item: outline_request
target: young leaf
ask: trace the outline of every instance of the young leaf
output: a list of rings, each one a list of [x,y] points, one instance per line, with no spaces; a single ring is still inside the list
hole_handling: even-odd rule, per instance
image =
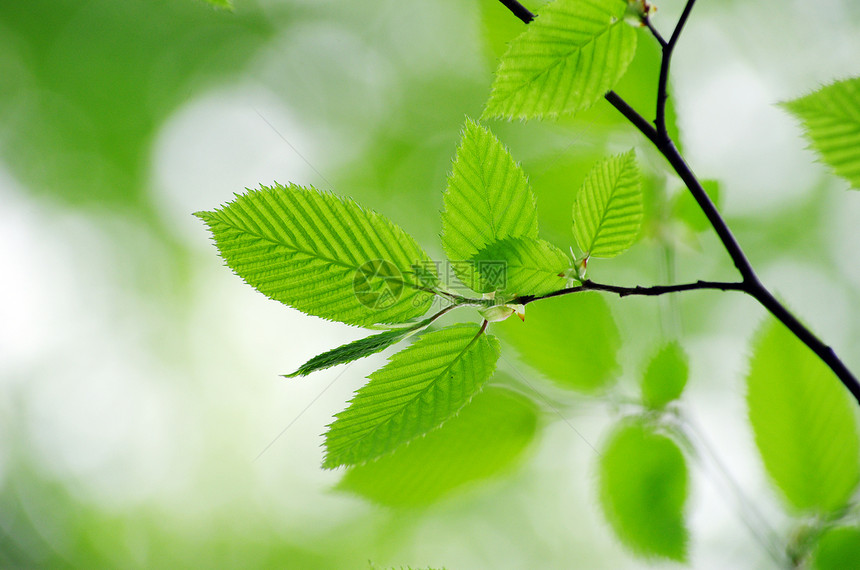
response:
[[[473,287],[475,291],[483,293],[494,291],[508,295],[523,295],[528,294],[541,295],[566,287],[567,279],[564,274],[571,266],[571,261],[567,255],[549,242],[527,238],[509,238],[489,244],[474,257],[476,282]]]
[[[628,3],[623,0],[557,0],[543,8],[520,36],[514,40],[501,60],[483,117],[518,118],[526,119],[570,113],[588,108],[614,86],[623,75],[635,54],[637,37],[633,28],[623,20]]]
[[[401,323],[425,313],[433,296],[416,288],[436,285],[436,275],[427,255],[408,234],[379,214],[362,208],[351,200],[294,185],[286,186],[276,185],[250,191],[215,211],[195,214],[209,226],[221,255],[231,269],[248,283],[269,297],[309,314],[354,325],[365,326],[377,323]]]
[[[812,567],[816,570],[844,570],[854,568],[860,568],[860,527],[839,527],[829,530],[820,537],[817,545],[812,555]]]
[[[525,175],[499,140],[487,130],[473,121],[467,120],[444,198],[444,210],[442,214],[442,243],[448,258],[453,261],[464,261],[472,259],[475,254],[490,243],[507,238],[537,238],[538,232],[536,204]]]
[[[642,197],[634,150],[627,153],[610,158],[596,165],[587,176],[577,195],[573,208],[573,229],[576,240],[581,250],[589,257],[613,257],[621,253],[631,246],[637,237],[642,218]]]
[[[647,557],[661,557],[679,561],[686,560],[688,534],[684,519],[684,507],[687,495],[687,467],[681,451],[673,440],[654,431],[651,427],[639,422],[624,424],[613,433],[600,459],[599,471],[600,501],[605,515],[620,540],[635,553]]]
[[[383,455],[439,426],[460,410],[479,390],[492,373],[500,353],[498,342],[494,337],[482,333],[478,325],[457,325],[423,335],[414,344],[394,355],[386,366],[370,375],[370,381],[357,392],[349,407],[338,415],[326,435],[326,457],[323,464],[325,468],[357,464]]]
[[[853,78],[836,82],[808,95],[782,104],[788,110],[801,120],[812,145],[823,161],[831,167],[836,174],[848,180],[853,188],[860,190],[860,78]]]
[[[688,376],[688,359],[682,347],[676,342],[670,342],[661,348],[648,365],[642,380],[642,391],[644,404],[653,410],[662,408],[672,401],[680,397],[687,382]]]
[[[390,330],[354,341],[321,354],[314,357],[301,366],[295,372],[283,376],[290,378],[298,376],[305,376],[315,371],[354,361],[379,352],[403,339],[414,329],[410,327]]]
[[[465,484],[487,478],[505,469],[521,455],[534,437],[537,425],[537,410],[531,401],[509,390],[489,386],[477,395],[455,416],[436,429],[387,455],[374,461],[350,468],[337,487],[358,494],[383,505],[399,507],[411,507],[427,505]]]
[[[606,301],[596,293],[579,293],[552,298],[528,305],[525,321],[510,319],[495,325],[495,330],[518,350],[524,361],[563,387],[589,393],[598,393],[614,381],[618,367],[616,355],[620,346],[620,336]]]
[[[756,443],[767,471],[792,506],[799,510],[828,514],[841,509],[852,495],[860,478],[860,446],[853,410],[847,394],[827,366],[781,324],[772,321],[760,333],[756,341],[747,382],[747,403]]]

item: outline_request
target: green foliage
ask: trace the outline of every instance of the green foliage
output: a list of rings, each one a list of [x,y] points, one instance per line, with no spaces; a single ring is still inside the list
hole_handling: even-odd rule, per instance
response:
[[[605,389],[614,381],[618,366],[616,355],[620,345],[620,336],[606,301],[596,293],[580,293],[573,295],[556,297],[527,305],[525,323],[513,318],[495,325],[495,331],[518,350],[526,362],[561,386],[588,393],[596,393]]]
[[[587,257],[614,257],[629,248],[637,238],[642,219],[642,198],[638,170],[635,159],[635,154],[633,150],[627,153],[610,158],[596,165],[587,176],[577,195],[573,208],[573,230],[577,243]]]
[[[227,265],[248,283],[267,296],[312,315],[361,326],[383,323],[401,323],[425,313],[433,296],[417,288],[435,284],[435,275],[425,272],[418,275],[414,267],[428,267],[429,256],[403,230],[375,212],[363,209],[353,201],[315,190],[292,185],[287,186],[275,185],[248,192],[214,211],[196,213],[208,226]]]
[[[571,113],[588,108],[615,85],[623,75],[635,54],[637,39],[635,30],[623,20],[627,5],[624,0],[557,0],[541,9],[537,17],[518,38],[514,40],[501,60],[483,117],[516,118],[529,119]]]
[[[683,562],[687,555],[687,531],[684,519],[684,507],[688,493],[687,470],[684,458],[676,443],[668,437],[658,433],[651,427],[639,421],[620,425],[612,435],[600,459],[599,473],[600,501],[605,515],[620,540],[633,551],[645,557],[661,557]]]
[[[833,83],[803,97],[782,104],[783,106],[801,120],[813,147],[819,154],[822,160],[833,169],[835,173],[849,181],[853,189],[860,189],[860,78],[853,78]]]
[[[674,341],[664,345],[649,363],[642,380],[642,391],[643,401],[646,406],[653,409],[659,409],[664,407],[669,403],[679,398],[685,388],[688,378],[688,358],[680,344]]]
[[[427,505],[465,484],[488,477],[501,471],[513,463],[533,440],[537,426],[537,409],[531,401],[509,390],[495,387],[488,387],[479,393],[455,416],[438,428],[385,456],[371,462],[349,468],[337,488],[358,494],[383,505],[399,507],[410,507]]]
[[[564,288],[567,283],[566,272],[571,266],[571,260],[563,251],[546,241],[527,238],[509,238],[491,244],[475,255],[477,284],[475,290],[479,292],[496,291],[511,296],[526,294],[541,295]],[[482,271],[482,267],[495,268],[496,264],[484,265],[488,262],[504,263],[504,271],[501,284],[498,273]]]
[[[491,376],[500,353],[498,341],[493,337],[482,333],[477,325],[456,325],[422,335],[414,344],[394,355],[386,366],[370,375],[368,383],[357,392],[349,407],[338,415],[326,435],[326,455],[323,466],[327,468],[357,464],[383,455],[439,426],[459,411]]]
[[[674,218],[682,221],[691,229],[696,232],[703,232],[711,228],[710,224],[703,212],[686,188],[675,197],[672,206],[672,213]],[[714,180],[703,180],[701,183],[712,202],[719,208],[721,203],[721,195],[719,182]]]
[[[860,568],[860,527],[839,527],[828,530],[819,538],[817,545],[812,555],[812,567],[816,570],[843,570],[855,568]]]
[[[825,513],[834,512],[844,507],[860,480],[860,444],[851,404],[844,390],[828,367],[781,324],[771,321],[760,332],[756,341],[747,382],[747,404],[757,446],[769,474],[792,506],[798,510]]]
[[[464,128],[462,139],[444,197],[444,210],[442,214],[442,243],[448,258],[453,261],[468,261],[488,245],[507,238],[528,238],[537,239],[538,231],[536,204],[525,175],[499,140],[486,129],[469,119]]]
[[[229,10],[233,10],[233,4],[232,0],[204,0],[216,7]]]
[[[314,357],[298,368],[295,372],[284,376],[288,377],[305,376],[315,371],[354,361],[379,352],[403,339],[413,331],[413,327],[390,330],[354,341],[331,350]]]

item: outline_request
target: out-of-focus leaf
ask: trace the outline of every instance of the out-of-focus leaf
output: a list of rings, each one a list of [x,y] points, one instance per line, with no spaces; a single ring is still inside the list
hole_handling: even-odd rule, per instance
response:
[[[801,120],[814,149],[825,163],[829,165],[838,175],[848,180],[853,188],[860,190],[860,78],[852,78],[831,84],[803,97],[781,104]]]
[[[633,150],[627,153],[610,158],[596,165],[587,176],[577,195],[573,208],[573,230],[577,243],[585,255],[592,257],[614,257],[629,248],[637,238],[643,215],[642,196],[638,170],[635,159],[635,154]]]
[[[506,468],[520,456],[534,437],[537,424],[537,409],[529,400],[509,390],[489,386],[476,396],[456,415],[436,429],[400,448],[391,454],[348,470],[337,488],[356,493],[380,504],[400,507],[427,505],[462,485],[489,477]]]
[[[408,234],[379,214],[362,208],[351,200],[294,185],[287,186],[275,185],[248,192],[214,211],[196,213],[209,226],[219,250],[229,267],[247,282],[265,295],[309,314],[360,326],[382,323],[401,323],[425,313],[433,296],[418,288],[434,286],[436,275],[428,256]]]
[[[327,468],[361,463],[381,456],[439,426],[460,410],[492,375],[499,355],[499,344],[495,337],[480,333],[478,325],[456,325],[420,336],[414,344],[394,355],[386,366],[370,375],[369,382],[358,391],[346,410],[338,414],[326,435],[326,455],[323,466]]]
[[[600,459],[599,475],[600,499],[604,513],[619,539],[634,552],[645,557],[660,557],[678,561],[686,560],[688,535],[684,518],[684,508],[687,496],[688,475],[684,456],[674,441],[640,422],[624,424],[613,433]]]
[[[577,293],[543,300],[527,305],[524,322],[512,318],[493,326],[496,332],[515,347],[527,363],[563,387],[590,393],[599,392],[614,381],[618,366],[616,355],[620,345],[619,333],[606,301],[596,293]]]
[[[207,2],[217,7],[222,8],[229,10],[233,10],[233,4],[232,0],[204,0]]]
[[[589,107],[613,87],[624,74],[636,51],[637,36],[633,28],[623,20],[627,5],[624,0],[558,0],[540,9],[537,18],[529,24],[526,30],[511,43],[498,68],[490,97],[484,112],[484,117],[515,118],[529,119],[575,112]]]
[[[854,491],[860,478],[860,445],[851,403],[847,393],[829,368],[781,324],[774,321],[768,323],[757,337],[747,381],[747,405],[756,443],[768,473],[792,506],[798,510],[822,513],[832,512],[843,507]]]
[[[701,232],[705,231],[711,227],[707,218],[690,193],[685,188],[675,197],[672,208],[674,217],[682,221],[693,230],[697,232]],[[720,185],[718,181],[712,180],[702,180],[702,185],[712,202],[719,208],[721,202]]]
[[[456,262],[471,260],[478,252],[491,243],[508,238],[537,238],[538,232],[536,204],[525,175],[499,140],[486,129],[469,119],[465,125],[462,139],[444,197],[444,210],[442,214],[442,243],[449,259]]]
[[[820,537],[812,555],[812,567],[816,570],[843,570],[860,568],[860,527],[839,527],[827,531]]]
[[[475,290],[482,293],[494,291],[507,295],[544,294],[564,288],[567,282],[564,272],[571,266],[571,261],[567,255],[549,242],[525,238],[510,238],[490,244],[475,256],[476,281]]]
[[[670,342],[662,347],[648,365],[642,380],[642,394],[645,405],[653,409],[659,409],[681,396],[688,379],[688,359],[683,349],[678,342]]]

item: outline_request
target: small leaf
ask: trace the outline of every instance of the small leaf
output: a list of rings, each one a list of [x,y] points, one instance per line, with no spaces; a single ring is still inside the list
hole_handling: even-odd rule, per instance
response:
[[[565,253],[546,241],[527,238],[510,238],[489,244],[474,257],[476,282],[473,288],[476,292],[485,293],[494,291],[514,296],[529,294],[540,295],[564,288],[568,282],[565,273],[571,266],[571,261]]]
[[[812,567],[816,570],[843,570],[860,568],[860,527],[838,527],[829,530],[820,537],[817,545],[812,555]]]
[[[295,372],[283,376],[290,378],[298,376],[305,376],[315,371],[354,361],[379,352],[405,338],[414,329],[408,328],[390,330],[354,341],[321,354],[314,357],[301,366]]]
[[[275,185],[248,192],[213,212],[195,213],[209,226],[219,250],[229,267],[248,283],[267,296],[309,314],[350,324],[364,326],[380,323],[392,324],[405,322],[426,312],[433,295],[419,289],[436,286],[435,270],[427,255],[408,234],[379,214],[362,208],[351,200],[294,185],[287,186]]]
[[[617,353],[620,346],[620,336],[606,301],[596,293],[577,293],[553,298],[529,304],[525,321],[510,319],[495,325],[494,330],[517,349],[524,361],[563,387],[589,393],[597,393],[609,386],[615,379],[618,368]]]
[[[682,453],[675,442],[667,436],[657,433],[650,427],[640,422],[626,423],[615,430],[600,459],[599,473],[600,499],[604,513],[621,542],[634,552],[645,557],[661,557],[679,561],[686,560],[688,534],[684,519],[684,507],[687,496],[688,477],[686,464]]]
[[[747,405],[756,443],[768,473],[792,506],[801,511],[829,513],[843,508],[854,491],[860,478],[860,444],[852,406],[847,393],[829,368],[782,325],[774,321],[767,324],[757,337],[747,381]]]
[[[852,78],[831,84],[803,97],[783,103],[781,105],[801,120],[814,150],[819,154],[822,160],[834,170],[836,174],[848,180],[853,188],[860,190],[860,78]]]
[[[465,484],[484,479],[496,474],[515,462],[533,439],[537,428],[537,410],[531,401],[507,389],[488,387],[476,396],[455,416],[436,429],[387,455],[375,461],[349,468],[337,488],[353,492],[385,506],[410,507],[427,505]]]
[[[439,426],[462,408],[491,376],[500,353],[498,342],[494,337],[481,333],[478,325],[457,325],[422,335],[415,343],[394,355],[386,366],[370,375],[368,384],[358,390],[349,407],[338,415],[326,435],[326,456],[323,466],[327,468],[357,464],[383,455]]]
[[[482,117],[519,118],[526,119],[570,113],[588,108],[614,86],[624,74],[636,51],[637,36],[633,28],[623,20],[628,3],[623,0],[557,0],[541,9],[523,33],[511,43],[498,68],[491,95]]]
[[[638,234],[642,218],[642,197],[634,150],[627,153],[613,157],[596,165],[587,176],[577,195],[573,208],[573,231],[579,247],[588,257],[613,257],[623,252],[633,244]]]
[[[537,238],[538,232],[536,204],[525,175],[499,140],[483,127],[470,120],[465,125],[462,139],[444,197],[444,210],[442,214],[442,242],[448,258],[453,262],[469,261],[488,244],[508,238]]]
[[[672,401],[680,397],[688,380],[688,359],[682,347],[676,342],[670,342],[661,348],[648,365],[642,380],[642,391],[644,404],[653,410],[662,408]]]

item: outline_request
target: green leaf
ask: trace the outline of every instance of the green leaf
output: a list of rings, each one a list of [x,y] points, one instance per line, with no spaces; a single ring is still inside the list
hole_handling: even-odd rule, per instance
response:
[[[474,258],[475,276],[474,290],[483,293],[494,291],[510,296],[515,296],[528,294],[541,295],[564,288],[568,282],[564,274],[571,266],[571,261],[567,255],[549,242],[527,238],[509,238],[492,243],[479,252]]]
[[[217,7],[233,11],[233,5],[232,0],[204,0],[207,2]]]
[[[840,527],[829,530],[819,538],[818,543],[812,555],[812,567],[817,570],[844,570],[854,568],[860,568],[860,527]]]
[[[606,302],[598,293],[577,293],[544,300],[527,305],[524,323],[512,318],[494,325],[494,330],[517,349],[524,361],[563,387],[589,393],[597,393],[604,389],[615,380],[618,367],[616,355],[620,346],[619,333]]]
[[[623,0],[557,0],[540,10],[536,19],[528,25],[525,32],[512,42],[506,54],[502,57],[483,117],[517,118],[528,119],[576,112],[587,108],[604,96],[621,78],[635,55],[637,39],[634,29],[623,20],[628,3]]]
[[[573,229],[576,240],[583,253],[590,257],[614,257],[629,248],[637,238],[643,215],[642,198],[638,170],[635,159],[635,154],[633,150],[627,153],[613,157],[599,163],[590,171],[578,193],[573,208]]]
[[[508,238],[538,238],[538,229],[536,203],[525,175],[498,139],[487,130],[469,119],[465,126],[462,139],[444,197],[444,210],[442,214],[442,242],[448,258],[455,262],[471,260],[478,252],[491,243]]]
[[[841,509],[853,493],[860,478],[860,444],[852,406],[847,393],[829,368],[782,325],[774,321],[766,325],[757,337],[747,382],[747,405],[756,443],[768,473],[792,506],[798,510],[825,513]]]
[[[405,338],[415,329],[411,327],[391,330],[354,341],[321,354],[314,357],[301,366],[295,372],[283,376],[290,378],[298,376],[305,376],[313,372],[353,361],[379,352]]]
[[[195,214],[206,222],[227,265],[248,283],[269,297],[309,314],[354,325],[365,326],[377,323],[402,323],[425,313],[433,296],[416,288],[436,285],[435,270],[427,255],[408,234],[379,214],[362,208],[351,200],[294,185],[287,186],[275,185],[248,192],[213,212],[199,212]]]
[[[701,232],[705,231],[711,227],[710,223],[693,197],[685,188],[674,199],[672,208],[674,217],[682,221],[693,230],[697,232]],[[702,180],[702,185],[712,202],[719,208],[721,201],[720,185],[718,181],[712,180]]]
[[[848,180],[854,189],[860,189],[860,78],[852,78],[831,84],[803,97],[781,104],[788,110],[801,120],[813,148],[820,156],[822,160],[834,170],[836,174]]]
[[[682,453],[675,442],[668,437],[655,432],[653,428],[640,422],[626,423],[615,430],[600,459],[599,472],[600,501],[605,515],[620,540],[635,553],[645,557],[661,557],[679,561],[686,560],[688,534],[684,519],[684,507],[687,496],[688,478],[686,464]]]
[[[642,392],[645,405],[653,409],[660,409],[679,397],[683,391],[688,379],[688,361],[687,356],[679,343],[673,341],[663,346],[648,365],[642,380]]]
[[[487,478],[505,469],[519,458],[533,439],[537,428],[537,410],[531,401],[507,389],[488,387],[476,396],[457,414],[439,428],[379,459],[349,469],[337,488],[352,492],[384,505],[399,507],[411,507],[427,505],[465,484]]]
[[[481,333],[478,325],[457,325],[423,335],[414,344],[393,356],[387,365],[369,376],[370,381],[357,392],[348,409],[339,414],[326,435],[326,457],[323,464],[325,468],[356,464],[381,456],[439,426],[460,410],[479,390],[492,373],[500,353],[498,342],[494,337]]]

